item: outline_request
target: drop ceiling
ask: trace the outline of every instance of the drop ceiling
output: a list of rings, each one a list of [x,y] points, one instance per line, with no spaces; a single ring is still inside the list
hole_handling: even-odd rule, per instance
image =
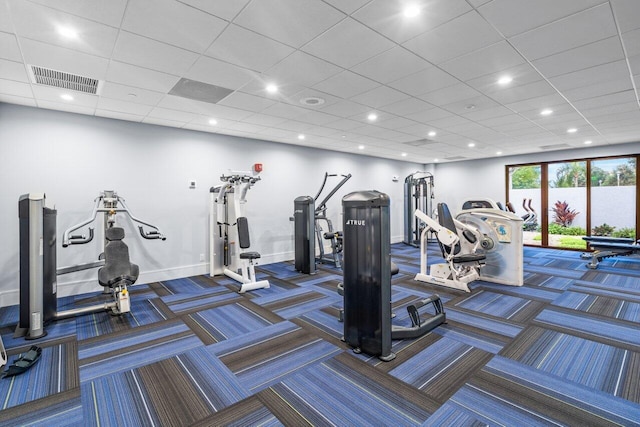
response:
[[[0,0],[0,102],[291,144],[422,163],[492,157],[570,148],[626,143],[640,141],[640,110],[637,87],[640,82],[640,1],[636,0],[342,0]],[[33,66],[99,82],[97,95],[34,83]],[[419,15],[409,18],[402,12],[409,3],[418,7]],[[76,33],[75,38],[60,34],[61,27]],[[278,91],[270,94],[265,87],[276,84]],[[513,79],[508,84],[497,83],[503,76]],[[179,88],[192,88],[190,97]],[[543,109],[553,110],[550,115],[540,115]],[[193,92],[193,88],[202,88],[203,96]]]

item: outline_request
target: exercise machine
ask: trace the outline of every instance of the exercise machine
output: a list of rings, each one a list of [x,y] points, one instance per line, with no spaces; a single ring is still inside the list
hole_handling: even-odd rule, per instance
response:
[[[606,258],[622,256],[633,256],[640,253],[640,240],[636,240],[632,238],[617,238],[602,236],[585,236],[583,238],[593,250],[593,252],[581,254],[581,258],[591,260],[586,266],[591,269],[596,269],[601,261]]]
[[[101,267],[98,271],[98,283],[104,287],[105,293],[111,295],[111,300],[100,304],[61,311],[57,311],[57,275],[94,267],[96,263],[91,263],[91,267],[81,266],[74,268],[69,267],[56,271],[56,224],[57,210],[45,207],[45,193],[29,193],[21,196],[19,200],[20,254],[20,298],[19,321],[14,336],[36,339],[47,335],[44,327],[47,322],[83,314],[106,310],[116,314],[122,314],[130,311],[128,287],[137,281],[139,270],[138,266],[130,262],[128,248],[122,240],[124,236],[124,229],[112,226],[105,229],[105,244],[100,263]],[[91,239],[79,238],[74,241],[84,240],[85,244]]]
[[[483,235],[475,228],[454,220],[446,204],[441,202],[437,205],[438,217],[438,222],[419,210],[415,210],[415,215],[426,224],[422,232],[420,242],[420,272],[416,275],[415,280],[469,292],[468,283],[478,279],[480,275],[479,270],[485,264],[486,256],[479,252],[480,245],[485,244]],[[430,230],[435,233],[445,262],[434,264],[428,267],[427,256],[427,234]]]
[[[342,232],[334,229],[332,222],[327,215],[327,203],[335,194],[352,176],[351,174],[330,174],[326,172],[320,188],[315,197],[301,196],[294,200],[294,246],[295,250],[294,257],[295,270],[307,274],[314,274],[316,270],[316,263],[333,263],[337,268],[341,268]],[[340,180],[322,200],[318,201],[327,183],[330,178],[340,178]],[[331,254],[325,253],[325,243],[328,239],[331,245]],[[319,255],[316,257],[316,241]]]
[[[475,209],[481,208],[490,209],[505,210],[501,204],[501,203],[497,202],[492,199],[486,198],[478,198],[474,199],[470,199],[463,202],[462,206],[462,210]]]
[[[8,360],[6,349],[5,349],[1,335],[0,336],[0,369],[5,366]]]
[[[479,280],[512,286],[520,286],[524,284],[523,220],[518,215],[496,208],[474,208],[459,212],[454,219],[459,222],[477,230],[482,237],[478,251],[486,256],[483,267],[479,270]],[[461,240],[462,244],[467,246],[466,250],[474,250],[466,238]]]
[[[370,355],[377,356],[384,361],[392,361],[396,356],[391,350],[392,340],[411,339],[424,335],[446,321],[446,317],[442,303],[436,294],[406,307],[413,326],[405,327],[391,324],[391,278],[393,269],[390,256],[390,243],[389,198],[386,194],[375,191],[361,191],[348,194],[342,199],[344,235],[344,340],[358,353],[363,352]],[[423,319],[417,310],[428,305],[433,306],[436,315]]]
[[[406,176],[404,184],[404,243],[415,247],[419,246],[421,232],[424,227],[424,223],[418,218],[413,215],[417,208],[431,217],[432,212],[432,203],[435,196],[433,191],[434,185],[434,178],[431,173],[418,171]]]
[[[537,220],[538,216],[536,212],[531,205],[532,203],[532,199],[528,199],[524,198],[522,205],[526,213],[522,216],[523,222],[523,227],[524,231],[535,231],[538,226]]]
[[[251,247],[248,221],[243,211],[243,206],[246,202],[247,191],[261,179],[256,172],[232,171],[227,175],[221,175],[222,184],[210,188],[210,276],[214,277],[217,269],[222,269],[222,273],[240,283],[239,293],[270,287],[268,280],[256,280],[254,261],[262,257],[259,252],[245,250]],[[215,231],[217,227],[218,233],[217,237]]]

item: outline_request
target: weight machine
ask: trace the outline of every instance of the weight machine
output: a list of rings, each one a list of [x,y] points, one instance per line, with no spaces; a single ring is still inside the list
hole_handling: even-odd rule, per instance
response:
[[[70,236],[71,232],[87,225],[95,220],[98,212],[105,212],[104,244],[98,261],[75,266],[56,269],[56,228],[57,210],[45,207],[45,193],[34,193],[22,195],[19,200],[20,238],[20,311],[15,336],[24,336],[28,339],[35,339],[46,335],[44,328],[45,323],[73,316],[105,310],[111,311],[114,315],[130,312],[129,292],[127,287],[135,283],[139,274],[138,266],[130,262],[128,248],[122,240],[124,236],[124,229],[115,226],[115,217],[117,212],[124,212],[134,221],[152,228],[154,231],[146,232],[140,226],[140,234],[147,239],[166,239],[156,227],[141,221],[131,215],[123,200],[112,191],[105,191],[97,198],[91,219],[70,228],[64,232],[63,247],[75,244],[87,244],[94,238],[93,228],[89,227],[89,236],[79,235]],[[57,311],[57,275],[101,267],[98,271],[98,283],[104,287],[104,294],[111,295],[112,300],[100,304],[61,311]]]
[[[220,179],[224,183],[210,188],[210,276],[213,277],[216,273],[216,268],[220,267],[223,274],[242,284],[239,293],[270,287],[268,280],[256,280],[254,260],[261,258],[260,253],[253,251],[242,252],[242,250],[251,248],[248,221],[243,212],[243,206],[246,202],[246,195],[249,189],[261,179],[256,173],[241,171],[231,171],[229,175],[222,175]],[[215,256],[222,253],[222,262],[220,266],[220,260]],[[215,233],[216,227],[218,231],[218,239]]]
[[[415,247],[419,247],[421,231],[424,227],[424,222],[413,214],[417,208],[431,217],[432,209],[432,203],[435,196],[433,191],[434,185],[434,178],[431,173],[418,171],[405,177],[404,190],[405,217],[404,222],[404,243]]]
[[[306,274],[314,274],[316,270],[316,262],[323,263],[333,263],[337,268],[341,268],[341,262],[340,255],[342,251],[342,232],[334,230],[332,222],[327,216],[327,203],[334,195],[353,175],[331,174],[327,172],[324,177],[323,183],[315,197],[305,196],[298,197],[294,201],[294,215],[292,219],[294,223],[295,269]],[[333,177],[341,177],[341,179],[329,193],[318,204],[317,202],[324,189],[328,179]],[[331,244],[331,254],[325,254],[324,240],[329,240]],[[316,252],[314,238],[317,242],[319,254],[316,258]],[[327,229],[323,230],[323,221]]]

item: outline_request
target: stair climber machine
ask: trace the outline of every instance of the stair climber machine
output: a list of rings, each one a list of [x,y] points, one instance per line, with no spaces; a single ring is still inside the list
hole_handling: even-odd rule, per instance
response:
[[[342,186],[351,178],[351,174],[343,175],[326,173],[319,191],[314,198],[307,196],[298,197],[294,201],[294,216],[290,219],[294,221],[295,270],[307,274],[316,274],[316,263],[333,263],[337,268],[341,268],[342,232],[334,230],[333,225],[327,214],[327,203]],[[317,202],[324,189],[329,178],[342,178],[320,203]],[[325,253],[325,243],[328,239],[331,245],[331,254]],[[319,254],[316,258],[316,241]]]
[[[244,213],[243,207],[246,202],[247,191],[260,180],[258,174],[262,169],[260,164],[255,164],[253,172],[247,171],[230,171],[228,175],[221,175],[222,184],[210,188],[210,277],[218,273],[222,273],[240,283],[239,293],[270,287],[269,280],[256,280],[254,261],[261,257],[260,253],[253,251],[246,251],[251,247],[248,221]]]
[[[139,270],[138,266],[130,262],[128,247],[123,241],[124,229],[116,225],[116,215],[123,212],[134,222],[139,224],[139,231],[143,238],[150,240],[166,240],[157,227],[138,219],[131,214],[123,199],[113,191],[104,191],[96,198],[92,215],[89,219],[66,230],[63,235],[62,247],[90,243],[94,237],[94,229],[90,226],[88,235],[71,235],[71,233],[95,221],[98,213],[104,213],[104,239],[98,261],[56,269],[56,230],[57,210],[45,207],[45,193],[33,193],[22,195],[19,200],[20,244],[20,299],[19,322],[14,336],[23,336],[27,339],[36,339],[46,335],[44,327],[48,322],[74,316],[106,310],[114,314],[123,314],[130,311],[130,304],[128,286],[133,285],[138,278]],[[108,296],[104,303],[61,311],[57,308],[57,276],[98,267],[98,283],[103,286],[103,294]]]
[[[390,248],[389,196],[377,191],[361,191],[348,194],[342,200],[343,209],[344,251],[344,283],[342,289],[344,297],[344,340],[358,353],[363,352],[373,356],[377,356],[383,361],[392,361],[396,355],[391,351],[392,340],[413,339],[422,336],[446,321],[446,317],[442,302],[436,294],[407,306],[408,316],[411,321],[411,326],[392,325],[391,298],[391,281],[392,271],[398,269],[391,263]],[[423,319],[417,310],[428,305],[433,306],[435,315]]]
[[[433,191],[434,185],[434,178],[431,173],[418,171],[406,176],[404,184],[404,236],[403,243],[419,248],[420,241],[420,237],[424,224],[422,220],[414,215],[415,210],[418,209],[430,216],[432,215],[432,205],[435,195]]]

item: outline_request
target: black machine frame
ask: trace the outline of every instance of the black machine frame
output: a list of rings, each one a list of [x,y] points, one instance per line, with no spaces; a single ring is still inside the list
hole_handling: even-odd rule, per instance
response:
[[[420,247],[420,237],[422,229],[424,225],[418,218],[414,216],[414,212],[418,209],[430,216],[432,215],[432,206],[435,196],[433,191],[434,185],[434,176],[429,172],[418,171],[406,176],[404,183],[404,234],[403,243],[416,247]]]

